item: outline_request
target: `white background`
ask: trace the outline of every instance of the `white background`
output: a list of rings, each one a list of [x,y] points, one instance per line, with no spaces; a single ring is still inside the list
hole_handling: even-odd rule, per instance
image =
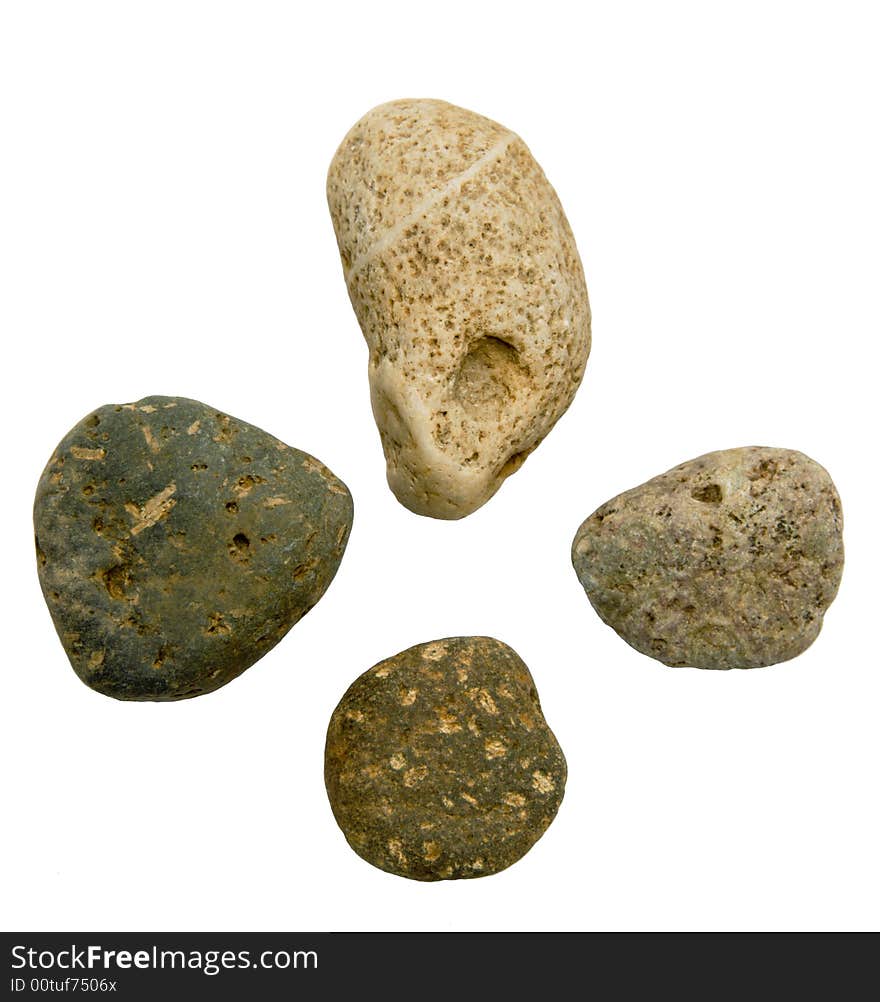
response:
[[[338,3],[36,2],[4,3],[0,17],[0,318],[4,347],[4,506],[2,751],[3,927],[11,929],[854,929],[878,927],[877,417],[878,249],[877,7],[869,3]],[[579,242],[594,311],[594,347],[582,389],[556,430],[486,507],[457,524],[416,517],[390,495],[368,399],[365,346],[347,298],[324,194],[325,169],[345,131],[374,104],[401,96],[445,98],[499,120],[522,134],[558,191]],[[262,661],[216,694],[176,704],[122,704],[89,691],[70,670],[40,594],[32,549],[31,504],[36,481],[57,440],[93,407],[151,394],[190,395],[253,423],[324,460],[353,490],[357,514],[348,553],[325,599]],[[828,467],[844,499],[848,567],[820,638],[800,659],[769,669],[729,673],[666,668],[629,648],[594,615],[569,564],[570,541],[581,520],[612,495],[708,450],[753,443],[801,449]],[[327,718],[350,681],[374,663],[417,642],[472,632],[509,642],[531,666],[548,719],[569,758],[570,782],[556,823],[521,863],[489,879],[423,885],[373,870],[348,848],[332,817],[321,780]]]

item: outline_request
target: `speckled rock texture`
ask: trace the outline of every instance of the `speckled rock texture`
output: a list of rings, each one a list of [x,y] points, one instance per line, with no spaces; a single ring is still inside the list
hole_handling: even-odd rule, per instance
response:
[[[329,725],[325,755],[325,782],[335,818],[354,851],[378,868],[409,878],[426,881],[486,876],[504,869],[522,857],[549,827],[562,801],[567,772],[564,756],[542,713],[532,677],[522,660],[505,644],[487,637],[458,637],[417,645],[369,669],[352,684],[334,711]]]
[[[572,559],[578,576],[599,616],[634,648],[669,665],[711,669],[754,668],[785,661],[802,653],[818,636],[825,612],[837,593],[843,567],[842,510],[836,489],[825,469],[799,452],[776,448],[748,447],[711,453],[683,464],[605,503],[582,524],[573,540]]]
[[[40,582],[60,639],[78,676],[93,689],[121,700],[176,700],[210,692],[229,682],[270,650],[321,597],[339,566],[352,523],[352,500],[346,487],[323,464],[255,427],[193,400],[155,396],[131,404],[102,406],[78,424],[61,442],[40,478],[33,512]]]
[[[581,381],[590,348],[590,311],[584,276],[575,241],[557,195],[521,139],[503,126],[462,108],[434,100],[399,100],[374,108],[346,135],[329,168],[327,193],[349,295],[369,348],[369,377],[372,405],[386,455],[388,484],[402,504],[420,514],[451,520],[465,516],[485,503],[543,439],[570,404]]]

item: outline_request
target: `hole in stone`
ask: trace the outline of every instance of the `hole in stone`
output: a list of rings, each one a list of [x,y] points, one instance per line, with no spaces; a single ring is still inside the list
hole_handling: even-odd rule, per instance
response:
[[[522,365],[516,348],[499,337],[485,336],[472,341],[463,359],[453,385],[453,395],[468,409],[482,409],[492,404],[499,408],[516,395],[517,391],[526,385],[528,370]]]
[[[107,591],[111,598],[118,600],[124,600],[126,597],[126,588],[131,582],[130,574],[125,566],[121,565],[117,565],[103,571],[101,576]]]
[[[250,560],[250,541],[246,534],[242,532],[237,532],[227,546],[229,555],[232,560],[240,564],[247,564]]]
[[[716,482],[694,489],[691,494],[692,498],[700,502],[707,503],[716,504],[720,503],[723,497],[721,488]]]
[[[239,511],[237,502],[233,501],[228,501],[225,506],[227,512],[233,514]]]
[[[313,558],[296,566],[293,571],[293,579],[298,582],[312,572],[317,565],[317,560]]]
[[[498,475],[500,479],[505,479],[514,473],[521,467],[532,450],[526,449],[515,453],[509,457],[501,468]]]

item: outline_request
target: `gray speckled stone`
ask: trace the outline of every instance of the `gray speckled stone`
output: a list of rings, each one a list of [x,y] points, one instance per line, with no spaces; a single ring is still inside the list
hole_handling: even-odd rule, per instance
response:
[[[669,665],[717,669],[760,667],[787,660],[803,652],[819,634],[824,614],[837,592],[843,568],[842,514],[839,496],[826,470],[801,453],[778,448],[748,447],[711,453],[683,464],[605,503],[582,524],[573,540],[572,557],[576,572],[599,616],[634,648]]]
[[[334,816],[353,850],[376,867],[401,876],[425,881],[486,876],[508,867],[526,853],[550,825],[562,800],[567,773],[564,756],[542,713],[532,677],[522,660],[505,644],[487,637],[458,637],[421,644],[384,661],[360,676],[346,692],[330,719],[325,754],[325,781]]]
[[[334,576],[346,545],[352,521],[352,499],[346,487],[323,464],[255,427],[193,400],[155,396],[132,404],[103,406],[79,423],[60,443],[39,481],[33,508],[40,582],[60,639],[78,676],[93,689],[120,699],[175,700],[207,693],[230,681],[268,652],[319,599]]]

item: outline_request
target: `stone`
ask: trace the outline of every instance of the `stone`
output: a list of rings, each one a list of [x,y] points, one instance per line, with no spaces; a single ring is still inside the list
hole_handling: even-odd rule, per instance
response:
[[[841,502],[827,471],[802,453],[779,448],[745,447],[710,453],[685,463],[605,503],[580,526],[573,543],[572,558],[576,573],[598,615],[635,649],[666,664],[711,669],[754,668],[782,662],[801,654],[818,636],[825,612],[837,593],[844,561]]]
[[[559,199],[523,141],[509,129],[470,111],[436,100],[401,100],[378,106],[361,119],[345,137],[328,170],[327,195],[349,295],[369,349],[368,369],[372,406],[386,458],[388,483],[402,505],[419,514],[445,519],[464,517],[484,504],[545,437],[570,404],[582,379],[590,348],[590,310],[583,271],[576,244]]]
[[[520,859],[549,827],[562,801],[567,774],[564,756],[544,718],[532,678],[525,664],[509,646],[488,637],[458,637],[417,645],[372,667],[354,682],[335,709],[329,725],[325,754],[325,782],[334,815],[352,849],[373,866],[397,875],[424,881],[479,877],[499,872]]]
[[[340,564],[352,523],[352,499],[345,485],[315,458],[289,446],[256,427],[193,400],[153,395],[133,404],[102,406],[76,425],[61,442],[38,481],[34,510],[39,579],[59,637],[78,677],[93,689],[122,700],[176,700],[211,692],[230,681],[267,653],[322,596]]]

